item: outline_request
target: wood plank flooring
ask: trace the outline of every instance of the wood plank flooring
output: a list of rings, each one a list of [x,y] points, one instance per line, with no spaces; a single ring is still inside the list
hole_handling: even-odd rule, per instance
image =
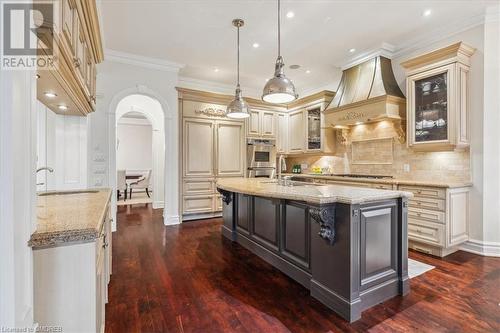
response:
[[[109,289],[109,302],[106,306],[106,332],[350,332],[500,332],[500,258],[487,258],[460,251],[443,259],[439,259],[410,251],[411,258],[436,266],[433,270],[411,280],[411,293],[404,297],[396,297],[364,312],[360,320],[351,325],[310,296],[309,291],[242,247],[223,238],[220,233],[221,219],[205,220],[185,223],[179,226],[163,226],[162,210],[152,210],[150,205],[118,206],[118,231],[113,234],[113,273]]]

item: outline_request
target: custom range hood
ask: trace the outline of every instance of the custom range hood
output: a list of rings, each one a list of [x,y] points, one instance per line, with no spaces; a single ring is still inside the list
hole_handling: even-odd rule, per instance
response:
[[[385,120],[400,122],[405,119],[405,108],[406,100],[397,83],[394,76],[391,64],[391,60],[382,56],[377,56],[345,70],[344,69],[338,89],[335,96],[324,112],[326,123],[335,128],[346,128],[364,123]]]

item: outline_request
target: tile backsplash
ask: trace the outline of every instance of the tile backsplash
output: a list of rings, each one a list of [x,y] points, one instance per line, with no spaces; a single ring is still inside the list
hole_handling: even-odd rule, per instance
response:
[[[337,140],[335,154],[323,155],[290,155],[287,159],[287,165],[289,169],[295,164],[307,164],[310,170],[313,166],[330,167],[333,173],[345,173],[387,175],[391,175],[398,179],[448,181],[469,181],[471,176],[470,165],[470,150],[439,152],[420,152],[407,148],[406,143],[400,143],[396,139],[392,139],[392,155],[387,144],[391,140],[379,140],[385,144],[377,145],[377,139],[397,138],[396,131],[392,123],[387,121],[354,126],[351,130],[348,145],[342,145]],[[355,147],[354,162],[353,159],[353,142]],[[359,156],[363,156],[362,163],[359,163]],[[308,173],[309,169],[301,172]]]

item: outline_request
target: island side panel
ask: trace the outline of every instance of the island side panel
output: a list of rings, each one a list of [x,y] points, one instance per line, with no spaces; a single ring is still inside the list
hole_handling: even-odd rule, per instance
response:
[[[359,277],[359,250],[359,217],[353,217],[354,208],[349,204],[338,204],[319,207],[311,207],[311,210],[315,208],[323,211],[323,219],[325,223],[329,218],[330,214],[334,214],[334,238],[333,243],[319,236],[321,229],[321,222],[314,218],[311,222],[311,235],[310,239],[311,249],[311,271],[312,275],[310,292],[312,296],[339,314],[347,320],[352,321],[360,318],[360,312],[359,283],[351,284],[351,277]]]
[[[223,236],[233,241],[236,240],[236,231],[235,220],[236,212],[235,212],[237,205],[237,198],[236,193],[231,192],[219,189],[218,188],[218,192],[222,194],[223,206],[223,224],[221,228]]]
[[[408,271],[408,198],[398,198],[398,207],[400,207],[398,214],[398,257],[399,269],[398,273],[399,283],[399,294],[404,295],[408,294],[410,290]]]

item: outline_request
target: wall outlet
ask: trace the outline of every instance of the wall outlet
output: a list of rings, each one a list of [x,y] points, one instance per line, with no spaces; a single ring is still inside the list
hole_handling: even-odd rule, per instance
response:
[[[404,164],[403,167],[403,171],[407,173],[410,172],[410,164]]]
[[[301,165],[301,169],[304,170],[308,169],[308,164],[304,163],[302,164]]]

